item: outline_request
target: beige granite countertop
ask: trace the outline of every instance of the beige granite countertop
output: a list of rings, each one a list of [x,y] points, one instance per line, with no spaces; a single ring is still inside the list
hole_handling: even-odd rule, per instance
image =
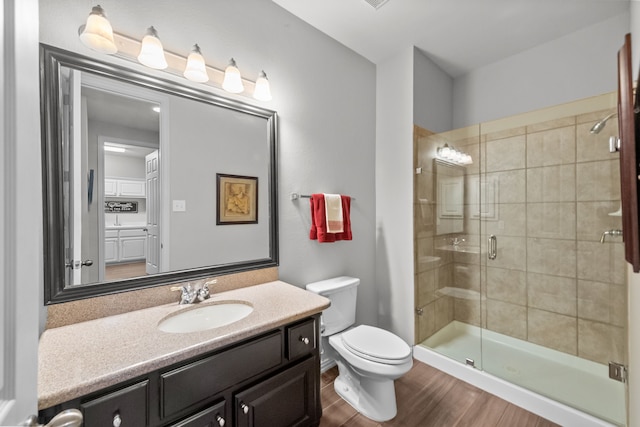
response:
[[[198,304],[188,305],[168,304],[46,330],[40,338],[38,372],[38,407],[42,409],[82,396],[181,361],[320,312],[329,306],[330,300],[281,281],[276,281],[215,294],[200,305],[230,300],[246,301],[254,307],[253,312],[243,319],[229,325],[204,331],[185,333],[164,333],[157,328],[158,323],[166,316],[178,311],[196,308]]]

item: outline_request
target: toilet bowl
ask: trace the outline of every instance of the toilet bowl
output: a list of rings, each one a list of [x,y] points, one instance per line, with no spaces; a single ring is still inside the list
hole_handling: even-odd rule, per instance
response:
[[[401,339],[388,331],[370,326],[362,325],[338,334],[329,337],[329,343],[338,355],[336,361],[339,371],[339,375],[334,382],[334,387],[339,396],[361,413],[372,420],[380,422],[389,420],[395,417],[397,413],[397,409],[394,385],[394,380],[404,375],[411,369],[413,362],[411,348]]]
[[[331,306],[323,312],[321,323],[323,354],[321,364],[324,370],[335,362],[338,366],[339,374],[334,381],[334,387],[338,395],[364,416],[378,422],[387,421],[395,417],[397,413],[394,380],[407,373],[413,365],[412,348],[399,337],[388,331],[373,326],[363,325],[354,327],[357,289],[360,279],[344,276],[308,284],[306,289],[331,299]]]

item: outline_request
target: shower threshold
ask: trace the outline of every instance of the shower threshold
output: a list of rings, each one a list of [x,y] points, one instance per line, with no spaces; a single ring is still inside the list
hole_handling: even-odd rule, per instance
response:
[[[531,343],[457,321],[453,321],[419,345],[464,364],[468,358],[475,361],[475,367],[491,375],[599,418],[615,425],[626,425],[625,388],[623,383],[609,379],[607,366]]]

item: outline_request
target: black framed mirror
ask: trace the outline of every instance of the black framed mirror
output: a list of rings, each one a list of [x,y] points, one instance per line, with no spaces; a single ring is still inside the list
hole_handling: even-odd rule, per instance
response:
[[[40,51],[44,229],[45,304],[55,303],[278,265],[277,172],[277,115],[274,111],[218,96],[207,91],[149,75],[42,44]],[[222,194],[215,179],[218,174],[244,177],[245,181],[231,182]],[[215,223],[221,212],[230,220],[223,227]],[[244,204],[243,197],[253,198]]]

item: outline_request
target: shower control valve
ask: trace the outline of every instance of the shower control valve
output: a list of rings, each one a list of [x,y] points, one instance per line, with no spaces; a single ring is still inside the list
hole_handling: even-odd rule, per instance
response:
[[[620,138],[615,136],[611,136],[609,139],[609,149],[610,153],[615,153],[619,151],[620,149]]]

